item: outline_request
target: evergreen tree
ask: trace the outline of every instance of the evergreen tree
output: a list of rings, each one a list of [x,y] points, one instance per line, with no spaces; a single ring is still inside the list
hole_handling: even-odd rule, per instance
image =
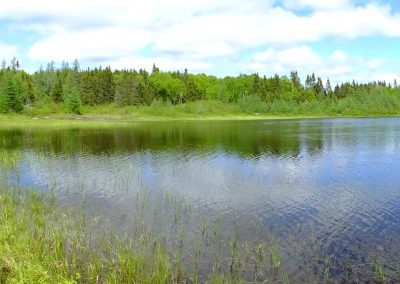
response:
[[[74,69],[68,71],[63,88],[64,100],[69,110],[73,113],[77,114],[81,114],[81,109],[82,101],[81,103],[80,84],[80,79],[79,68],[76,68],[75,61],[74,64]]]
[[[14,73],[12,72],[6,72],[3,77],[1,86],[0,97],[0,111],[3,112],[7,112],[11,111],[14,112],[18,112],[22,110],[23,108],[23,102],[22,98],[15,87],[13,80]]]
[[[57,79],[56,83],[52,86],[50,93],[50,97],[53,102],[57,103],[62,102],[63,98],[63,93],[62,84],[60,79],[60,75],[58,72]]]
[[[318,95],[323,95],[324,93],[324,87],[322,81],[323,80],[319,77],[318,77],[314,87],[315,93]]]
[[[328,77],[326,84],[325,91],[328,96],[332,96],[333,94],[332,88],[331,85],[329,78]]]
[[[74,88],[66,97],[66,103],[67,107],[72,113],[80,115],[81,113],[81,105],[82,105],[78,91],[78,89]]]
[[[97,103],[96,92],[94,76],[94,72],[89,70],[84,72],[81,75],[80,88],[81,96],[83,104],[91,105],[92,106],[96,104]]]
[[[134,87],[134,82],[132,76],[128,74],[122,74],[116,83],[115,92],[115,103],[122,106],[125,105],[133,105],[134,103],[134,91],[137,91]]]
[[[158,69],[155,64],[153,64],[152,71],[151,75],[152,73],[152,75],[155,74],[160,73],[159,67]]]
[[[334,95],[337,97],[339,97],[340,93],[340,88],[338,84],[337,83],[334,89]]]
[[[275,74],[272,81],[272,89],[273,97],[276,99],[281,98],[283,95],[283,91],[280,78],[278,74]]]
[[[14,56],[13,59],[11,61],[11,70],[16,71],[17,67],[17,60]]]
[[[80,71],[80,66],[77,59],[75,59],[73,63],[73,71],[78,72]]]
[[[263,86],[262,81],[257,73],[256,75],[255,73],[253,81],[253,85],[252,90],[253,88],[252,94],[261,98],[263,97]]]
[[[295,91],[301,92],[301,82],[297,71],[291,71],[290,76],[290,80],[292,84],[292,92],[296,92]]]

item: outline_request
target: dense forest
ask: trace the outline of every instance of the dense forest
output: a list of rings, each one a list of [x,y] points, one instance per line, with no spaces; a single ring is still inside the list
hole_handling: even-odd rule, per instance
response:
[[[220,78],[204,74],[191,74],[186,70],[182,72],[162,72],[154,65],[151,72],[144,70],[113,70],[109,67],[81,70],[77,59],[70,65],[64,61],[58,69],[53,62],[47,64],[46,68],[41,67],[36,73],[30,74],[21,69],[19,61],[15,58],[8,64],[3,60],[0,72],[0,113],[18,112],[36,105],[49,103],[64,104],[70,112],[81,114],[81,106],[90,106],[112,104],[119,106],[134,106],[158,104],[178,105],[201,100],[220,101],[224,103],[237,104],[246,112],[262,112],[267,109],[268,104],[279,103],[287,106],[300,105],[315,102],[322,102],[336,104],[341,100],[348,98],[358,98],[357,101],[367,100],[373,97],[382,96],[383,102],[388,109],[400,107],[400,88],[395,80],[391,83],[380,81],[365,83],[358,83],[354,81],[331,85],[329,79],[324,83],[322,79],[314,74],[307,75],[303,84],[297,71],[292,71],[288,77],[277,75],[270,77],[254,74]]]

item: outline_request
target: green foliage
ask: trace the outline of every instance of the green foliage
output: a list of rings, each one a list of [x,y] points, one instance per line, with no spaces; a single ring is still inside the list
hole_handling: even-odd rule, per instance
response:
[[[17,79],[14,80],[15,72],[7,72],[3,75],[0,90],[0,112],[4,113],[11,112],[20,112],[23,108],[22,86],[20,81]]]
[[[80,75],[80,83],[75,86],[80,87],[80,91],[82,98],[84,104],[92,105],[110,103],[114,101],[115,89],[115,85],[113,79],[113,75],[110,68],[102,69],[103,68],[96,69],[85,71],[81,73],[77,73],[78,71],[74,72]],[[75,81],[78,82],[79,80]]]
[[[116,104],[120,106],[130,105],[134,103],[135,91],[134,89],[136,86],[132,75],[131,75],[124,72],[123,73],[115,75],[114,80],[116,88],[115,89],[115,95],[114,99],[115,103]]]
[[[249,114],[254,113],[263,113],[267,112],[267,104],[258,96],[252,95],[254,96],[246,96],[238,100],[239,110],[240,108],[241,112]]]
[[[66,76],[64,86],[63,85],[64,100],[69,111],[75,114],[81,114],[81,108],[82,104],[81,99],[81,91],[79,87],[80,85],[80,76],[79,71],[77,66],[72,70],[68,70]]]
[[[80,97],[78,91],[73,91],[68,94],[67,95],[66,99],[65,99],[68,110],[73,113],[76,114],[80,115],[81,113],[81,107],[82,105]]]
[[[253,75],[241,75],[237,77],[226,77],[222,80],[221,87],[221,91],[219,99],[225,102],[237,102],[241,98],[243,98],[251,94],[251,90],[253,85]]]
[[[184,102],[187,94],[186,92],[184,83],[180,79],[175,78],[169,73],[159,72],[152,74],[149,80],[150,84],[154,89],[156,94],[156,97],[165,101],[169,101],[174,104],[180,103]]]
[[[303,86],[298,71],[292,71],[289,77],[277,75],[268,77],[255,74],[221,78],[204,74],[189,74],[186,70],[182,72],[163,72],[154,65],[151,74],[145,70],[111,70],[110,67],[81,70],[76,60],[70,68],[68,63],[63,62],[61,69],[57,69],[52,62],[48,64],[46,70],[41,69],[32,76],[17,68],[16,58],[10,68],[5,66],[0,71],[0,112],[20,112],[25,103],[30,110],[32,104],[40,109],[44,106],[64,103],[69,112],[81,113],[82,106],[94,106],[114,104],[120,107],[143,106],[143,112],[155,111],[154,115],[180,116],[180,112],[193,114],[197,112],[189,102],[204,101],[203,105],[208,107],[207,100],[219,101],[234,109],[233,113],[240,112],[245,114],[304,115],[385,115],[399,113],[399,88],[396,81],[393,88],[382,81],[359,84],[354,81],[342,83],[333,87],[329,79],[324,83],[322,79],[314,74],[307,75]],[[129,112],[127,108],[122,108],[123,113]],[[174,104],[181,106],[173,109]],[[220,109],[222,115],[226,112]]]
[[[52,87],[50,91],[50,98],[52,102],[59,103],[63,101],[63,92],[61,80],[60,79],[58,74],[57,79],[57,80],[55,83]]]
[[[89,237],[86,229],[81,221],[83,217],[74,215],[70,212],[63,210],[63,215],[59,212],[54,201],[51,197],[41,196],[32,191],[22,189],[14,191],[1,187],[0,192],[0,283],[141,283],[169,283],[171,272],[168,258],[159,245],[152,241],[151,245],[157,245],[151,250],[138,250],[133,248],[130,243],[115,239],[105,234],[104,239],[112,242],[105,241],[94,247],[86,241]]]

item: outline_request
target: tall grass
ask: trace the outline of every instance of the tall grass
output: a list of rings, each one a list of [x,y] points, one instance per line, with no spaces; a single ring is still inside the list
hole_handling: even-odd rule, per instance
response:
[[[202,282],[213,283],[242,283],[242,279],[252,279],[257,282],[268,281],[278,278],[279,255],[275,249],[271,254],[272,267],[269,263],[269,252],[261,244],[262,249],[256,249],[240,241],[239,233],[230,237],[224,236],[217,225],[209,229],[204,228],[202,237],[198,240],[190,241],[186,237],[181,224],[190,220],[190,208],[186,207],[171,195],[165,194],[160,202],[167,206],[166,210],[174,215],[173,240],[167,241],[155,230],[151,230],[147,224],[149,211],[157,220],[159,203],[140,194],[137,197],[137,206],[131,220],[124,219],[123,222],[132,222],[134,226],[134,234],[118,233],[97,217],[86,216],[84,211],[60,207],[57,203],[54,194],[41,194],[30,190],[0,186],[0,283],[198,283]],[[211,265],[213,269],[202,269]],[[206,259],[208,264],[200,263]]]
[[[87,220],[67,210],[63,211],[56,208],[56,204],[53,198],[41,196],[33,191],[12,190],[2,187],[0,191],[0,283],[161,283],[169,283],[171,273],[168,258],[160,246],[156,241],[150,242],[138,240],[128,242],[112,235],[103,234],[101,239],[94,242],[92,237],[88,235]]]
[[[84,210],[71,207],[67,208],[57,203],[55,195],[49,193],[41,194],[31,190],[0,186],[0,283],[250,283],[290,283],[289,275],[285,271],[285,260],[281,258],[280,250],[272,237],[261,232],[252,232],[253,238],[252,242],[242,236],[243,232],[239,219],[233,218],[232,223],[234,230],[225,231],[220,222],[209,219],[197,223],[188,203],[167,192],[157,198],[138,192],[132,205],[133,215],[122,215],[116,227],[95,215],[87,215]],[[307,242],[303,241],[300,246],[294,243],[293,251],[300,250],[294,259],[299,267],[306,272],[307,278],[293,280],[308,283],[346,281],[350,283],[374,279],[378,284],[394,281],[393,275],[388,274],[387,267],[375,259],[367,263],[355,265],[349,260],[342,260],[332,257],[314,241]],[[194,233],[184,231],[188,223],[194,223]],[[172,227],[163,228],[161,222],[171,220]],[[128,226],[134,226],[133,232],[129,233]],[[247,225],[253,221],[241,220]],[[160,218],[163,214],[166,219]]]

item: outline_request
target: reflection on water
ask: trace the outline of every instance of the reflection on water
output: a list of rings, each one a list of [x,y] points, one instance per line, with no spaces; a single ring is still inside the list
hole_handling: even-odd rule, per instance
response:
[[[393,279],[399,276],[400,267],[398,263],[400,224],[400,119],[396,118],[379,119],[345,119],[221,122],[140,122],[121,128],[50,130],[0,130],[0,151],[11,153],[9,157],[0,154],[0,169],[10,183],[46,190],[53,190],[61,201],[67,204],[83,204],[89,211],[93,209],[110,218],[126,214],[139,191],[154,196],[171,193],[190,206],[199,219],[234,215],[242,221],[243,238],[257,238],[248,223],[255,223],[277,239],[286,269],[294,279],[303,279],[304,268],[300,268],[292,243],[302,243],[310,240],[329,255],[341,259],[350,258],[357,263],[365,262],[366,257],[372,254],[388,264]],[[186,224],[184,229],[191,238],[195,238],[199,223]]]

